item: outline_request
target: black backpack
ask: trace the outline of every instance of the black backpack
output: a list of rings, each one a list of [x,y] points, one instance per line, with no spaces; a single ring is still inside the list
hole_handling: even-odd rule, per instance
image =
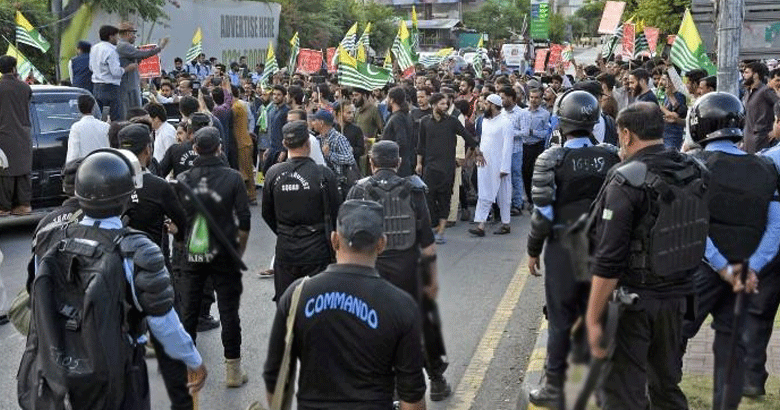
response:
[[[123,268],[123,258],[119,244],[130,230],[102,230],[95,227],[77,225],[67,227],[55,233],[48,243],[52,245],[38,262],[36,274],[31,286],[31,315],[30,332],[17,376],[19,405],[25,410],[45,409],[50,410],[70,409],[111,410],[124,408],[123,402],[134,364],[135,340],[132,336],[128,316],[138,312],[132,308],[128,283]]]

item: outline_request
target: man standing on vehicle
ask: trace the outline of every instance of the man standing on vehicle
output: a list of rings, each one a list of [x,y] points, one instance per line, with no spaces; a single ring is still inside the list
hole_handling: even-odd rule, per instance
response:
[[[22,215],[31,212],[30,204],[32,193],[31,181],[32,157],[31,124],[30,125],[29,106],[32,92],[30,86],[20,80],[16,72],[17,60],[13,56],[0,56],[0,117],[0,151],[4,152],[9,161],[7,168],[0,173],[0,217],[10,215]]]
[[[116,46],[116,51],[119,56],[121,66],[126,66],[132,63],[138,64],[142,60],[160,53],[165,47],[169,40],[167,37],[160,40],[159,45],[147,50],[140,50],[134,45],[137,31],[131,23],[124,22],[119,25],[119,40]],[[131,70],[125,72],[122,76],[120,87],[120,94],[121,118],[125,119],[128,108],[139,107],[142,105],[140,85],[140,76],[137,70]]]
[[[117,121],[123,118],[120,103],[120,86],[123,75],[127,72],[137,70],[137,63],[129,63],[123,68],[120,64],[119,56],[116,50],[119,30],[115,26],[105,25],[100,27],[99,32],[100,42],[93,46],[90,53],[89,67],[92,72],[94,95],[102,112],[106,105],[110,106],[110,121]]]

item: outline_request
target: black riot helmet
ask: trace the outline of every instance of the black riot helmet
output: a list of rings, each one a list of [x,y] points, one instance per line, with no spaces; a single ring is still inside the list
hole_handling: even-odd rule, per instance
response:
[[[94,151],[84,158],[76,173],[75,182],[75,196],[86,215],[93,218],[105,218],[115,216],[121,216],[125,209],[133,192],[142,186],[142,176],[140,162],[130,151],[107,148]]]
[[[558,131],[562,137],[574,133],[587,135],[592,134],[594,125],[598,123],[600,115],[600,108],[598,100],[591,93],[581,90],[575,90],[571,89],[560,95],[555,101],[552,114],[558,116]]]
[[[743,138],[743,129],[745,121],[745,110],[741,101],[733,95],[725,92],[714,92],[706,94],[699,98],[693,106],[687,120],[690,135],[694,142],[701,144],[705,144],[712,141],[725,139],[737,142]]]

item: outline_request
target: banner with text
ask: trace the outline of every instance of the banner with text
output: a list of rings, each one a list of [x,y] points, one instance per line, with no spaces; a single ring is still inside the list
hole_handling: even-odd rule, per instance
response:
[[[534,66],[534,73],[540,73],[545,71],[545,64],[547,57],[548,50],[546,47],[542,49],[537,49],[536,54]]]
[[[549,31],[549,16],[550,12],[549,3],[545,0],[531,0],[531,18],[530,31],[532,39],[547,39]]]
[[[635,25],[631,23],[623,23],[623,31],[622,46],[623,50],[622,55],[631,59],[635,58],[634,57],[635,29]]]
[[[625,2],[611,1],[607,1],[605,5],[598,31],[599,34],[615,34],[615,31],[618,26],[626,4]]]
[[[648,44],[649,48],[652,53],[656,53],[657,44],[659,39],[660,31],[657,27],[644,27],[644,31]]]
[[[563,46],[559,44],[552,44],[549,51],[549,56],[547,64],[547,68],[555,68],[562,60],[562,54]]]
[[[297,72],[309,75],[316,73],[322,68],[323,54],[321,51],[317,50],[301,48],[299,54],[298,59]]]
[[[329,73],[335,73],[337,70],[337,65],[333,64],[334,60],[334,56],[336,52],[337,48],[335,47],[329,47],[326,51],[326,57],[327,69]]]
[[[159,53],[154,55],[139,62],[138,67],[138,71],[141,78],[145,78],[149,79],[154,78],[161,77],[161,67]],[[137,47],[139,50],[143,51],[152,49],[156,47],[156,44],[148,44]]]

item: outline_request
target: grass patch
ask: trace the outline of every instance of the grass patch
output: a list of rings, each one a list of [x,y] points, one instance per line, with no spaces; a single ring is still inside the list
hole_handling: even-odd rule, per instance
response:
[[[690,410],[708,410],[712,408],[712,377],[704,375],[684,375],[680,385],[688,400]],[[767,394],[762,400],[755,400],[743,398],[740,405],[740,410],[777,410],[780,406],[780,395],[777,390],[780,389],[780,378],[770,376],[766,384],[766,390]]]

